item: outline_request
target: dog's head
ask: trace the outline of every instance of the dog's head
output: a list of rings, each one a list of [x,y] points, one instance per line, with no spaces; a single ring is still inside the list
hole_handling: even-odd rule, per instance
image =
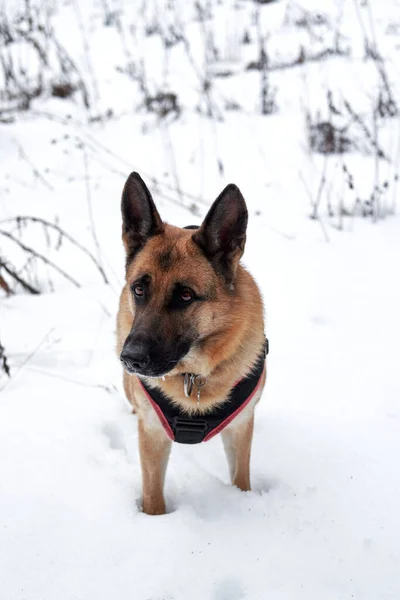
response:
[[[128,308],[133,316],[132,328],[124,344],[121,354],[121,360],[128,372],[149,377],[158,377],[170,373],[196,372],[207,375],[211,368],[211,354],[219,349],[222,353],[228,330],[235,327],[238,317],[235,310],[237,266],[244,250],[247,221],[247,211],[244,199],[239,189],[233,184],[228,185],[214,202],[200,227],[193,229],[182,229],[162,222],[151,195],[138,173],[132,173],[127,179],[122,196],[123,241],[126,252],[126,278],[129,290]]]

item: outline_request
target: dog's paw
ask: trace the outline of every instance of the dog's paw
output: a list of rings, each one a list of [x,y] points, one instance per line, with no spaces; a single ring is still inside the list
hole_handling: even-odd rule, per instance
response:
[[[159,502],[147,502],[143,499],[142,511],[146,514],[152,516],[158,516],[166,514],[166,511],[165,502],[160,500]]]

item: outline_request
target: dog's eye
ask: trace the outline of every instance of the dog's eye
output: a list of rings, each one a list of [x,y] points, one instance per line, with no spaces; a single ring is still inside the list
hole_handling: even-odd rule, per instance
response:
[[[180,293],[180,297],[181,299],[184,303],[188,303],[192,301],[194,297],[194,293],[189,289],[185,289]]]
[[[138,285],[134,285],[133,288],[134,295],[138,297],[143,297],[144,293],[144,288],[140,285],[136,284]]]

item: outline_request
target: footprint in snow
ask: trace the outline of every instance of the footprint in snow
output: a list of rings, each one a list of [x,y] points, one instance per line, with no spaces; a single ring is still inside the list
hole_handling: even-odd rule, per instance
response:
[[[127,449],[124,441],[123,434],[119,427],[115,423],[109,422],[111,423],[105,423],[102,428],[102,433],[108,438],[109,444],[111,449],[116,450],[121,450],[125,453],[127,453]]]
[[[245,596],[244,592],[239,582],[232,579],[224,580],[217,584],[216,589],[212,597],[212,600],[242,600]]]

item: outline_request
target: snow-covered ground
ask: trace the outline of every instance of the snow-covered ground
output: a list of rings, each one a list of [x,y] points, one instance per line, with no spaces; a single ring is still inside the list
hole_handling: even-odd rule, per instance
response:
[[[213,23],[224,60],[212,67],[237,70],[233,76],[216,79],[215,102],[223,107],[223,122],[195,110],[200,95],[194,69],[175,46],[168,53],[168,68],[154,36],[133,37],[156,81],[163,77],[180,92],[181,116],[162,120],[142,109],[132,82],[114,68],[126,59],[126,51],[115,49],[115,29],[101,26],[104,5],[85,3],[62,3],[54,15],[64,42],[84,70],[86,57],[76,23],[84,23],[101,98],[91,112],[102,114],[112,106],[115,117],[89,123],[78,97],[68,100],[38,98],[15,122],[0,125],[0,157],[3,177],[0,183],[0,230],[10,231],[57,263],[82,285],[79,289],[51,270],[36,264],[34,281],[46,292],[37,296],[22,294],[0,298],[0,334],[12,371],[12,378],[0,377],[0,600],[322,600],[398,600],[400,596],[400,380],[400,283],[398,273],[400,221],[395,215],[380,221],[339,216],[336,205],[354,201],[342,179],[343,163],[352,171],[359,196],[367,195],[376,176],[374,158],[357,152],[325,159],[307,152],[303,104],[322,111],[327,88],[347,93],[359,111],[370,102],[376,82],[373,64],[361,60],[358,22],[348,1],[341,17],[340,3],[300,2],[310,10],[323,5],[333,20],[341,18],[346,43],[353,48],[353,58],[336,58],[270,74],[277,91],[278,112],[270,116],[258,115],[259,73],[242,69],[244,63],[257,58],[256,43],[244,46],[234,43],[248,27],[254,34],[253,3],[215,3]],[[123,280],[123,253],[120,238],[119,197],[125,177],[135,168],[150,185],[164,220],[180,225],[198,223],[212,200],[229,180],[239,184],[249,205],[250,223],[244,261],[259,282],[265,301],[270,348],[268,384],[257,410],[252,459],[252,492],[243,493],[229,485],[227,467],[220,438],[195,447],[174,446],[166,482],[167,516],[149,518],[140,511],[140,473],[135,420],[123,395],[114,335],[118,296]],[[309,38],[285,16],[288,5],[278,2],[262,9],[262,17],[271,30],[269,42],[274,59],[290,59]],[[396,1],[372,2],[380,44],[386,53],[394,87],[400,41],[396,37]],[[34,215],[59,224],[99,258],[110,282],[107,286],[89,259],[65,240],[59,249],[57,235],[45,236],[41,225],[31,224],[20,231],[4,221],[18,215]],[[198,65],[203,59],[199,29],[205,26],[187,10],[181,11]],[[399,124],[393,119],[380,124],[380,140],[391,157],[397,156]],[[395,196],[395,161],[380,162],[380,181],[389,180],[388,205]],[[321,196],[320,222],[308,219],[325,168],[330,192]],[[0,251],[22,267],[27,257],[0,233]],[[123,23],[132,23],[137,16],[133,8],[125,8]],[[243,110],[225,110],[225,99],[235,99]],[[326,209],[329,195],[335,210],[331,217]]]

